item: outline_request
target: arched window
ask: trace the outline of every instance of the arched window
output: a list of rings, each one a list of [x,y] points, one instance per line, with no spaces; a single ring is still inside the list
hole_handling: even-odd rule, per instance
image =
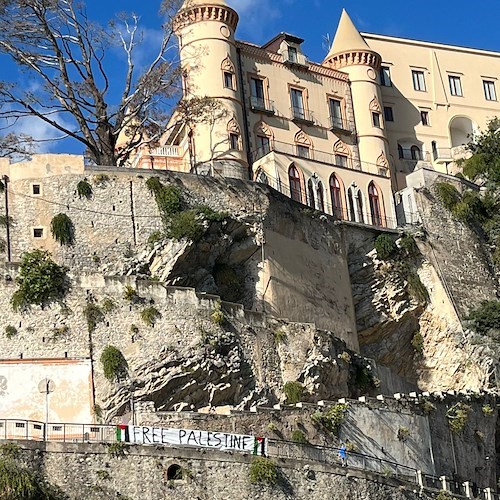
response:
[[[269,184],[268,178],[266,174],[263,170],[259,170],[257,173],[256,178],[256,182],[265,184]]]
[[[308,136],[302,131],[300,131],[295,135],[296,155],[300,157],[307,159],[312,158],[312,142]]]
[[[312,208],[314,209],[315,207],[315,203],[314,190],[313,183],[312,179],[309,179],[307,187],[308,187],[308,205]]]
[[[368,191],[370,210],[372,222],[373,225],[382,226],[382,219],[380,205],[380,201],[378,191],[376,187],[372,181],[368,187]]]
[[[421,160],[421,152],[418,146],[414,145],[412,146],[411,147],[411,159],[414,160]]]
[[[223,87],[232,90],[236,90],[236,74],[234,66],[231,60],[228,55],[222,62],[221,67],[223,79]]]
[[[355,195],[357,205],[358,217],[358,222],[363,223],[364,223],[364,218],[363,209],[364,211],[362,195],[360,190],[358,189]]]
[[[239,126],[235,118],[232,118],[228,123],[227,127],[228,133],[229,145],[230,149],[237,150],[241,150],[241,135]]]
[[[302,201],[301,184],[301,180],[299,172],[297,168],[292,164],[289,169],[288,173],[289,177],[290,192],[290,196],[292,199],[301,203]]]
[[[399,159],[404,159],[404,151],[402,145],[398,144],[397,149],[398,147],[398,155]]]
[[[334,152],[334,163],[335,165],[346,169],[349,165],[350,151],[347,145],[340,140],[335,143],[333,150]]]
[[[323,185],[321,181],[319,181],[316,188],[317,200],[317,208],[323,212],[325,212],[324,199],[324,194]]]
[[[168,467],[166,475],[168,481],[182,480],[183,478],[183,471],[181,466],[177,464],[173,464]]]
[[[343,219],[343,213],[344,213],[342,200],[341,187],[340,183],[335,174],[332,174],[330,178],[330,190],[332,206],[332,212],[335,217],[339,219]]]
[[[349,214],[349,220],[355,222],[356,220],[355,208],[354,203],[354,198],[353,189],[351,186],[348,190],[348,194]]]

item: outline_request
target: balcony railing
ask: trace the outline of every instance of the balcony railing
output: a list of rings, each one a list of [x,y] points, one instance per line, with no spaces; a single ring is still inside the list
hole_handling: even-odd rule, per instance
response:
[[[275,112],[274,105],[274,101],[262,98],[251,96],[250,99],[250,106],[253,111],[256,111],[269,114],[274,114]]]
[[[308,110],[304,108],[300,107],[292,106],[290,110],[292,120],[306,124],[314,124],[315,120],[313,114]]]
[[[399,148],[398,151],[400,160],[417,161],[430,161],[430,156],[428,152],[423,152],[417,149],[404,149]]]
[[[167,145],[169,146],[162,146],[155,148],[151,149],[151,150],[148,154],[155,156],[156,156],[178,157],[182,156],[182,148],[179,146]]]
[[[307,57],[303,54],[301,53],[297,53],[288,51],[284,51],[282,54],[284,64],[301,66],[305,66],[305,67],[309,66],[309,62]]]
[[[466,145],[463,145],[450,148],[434,148],[432,154],[434,161],[439,162],[451,162],[460,159],[467,158],[471,154]]]
[[[330,129],[333,131],[340,131],[346,133],[351,134],[355,133],[355,127],[354,122],[340,117],[336,117],[330,116]]]

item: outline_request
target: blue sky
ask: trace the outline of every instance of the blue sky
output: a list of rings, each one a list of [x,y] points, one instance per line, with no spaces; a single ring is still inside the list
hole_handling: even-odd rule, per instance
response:
[[[415,2],[400,0],[350,0],[343,2],[332,0],[226,0],[241,14],[236,38],[261,45],[283,30],[305,39],[304,51],[312,61],[320,62],[324,58],[327,49],[325,38],[333,39],[341,11],[345,7],[359,30],[376,33],[500,51],[500,39],[497,34],[497,25],[500,18],[500,0],[480,0],[476,6],[465,0],[422,0]],[[119,2],[87,0],[88,17],[106,22],[119,11],[134,12],[141,16],[141,24],[145,32],[145,48],[141,50],[141,58],[147,59],[147,54],[159,39],[162,20],[158,16],[159,0],[146,0],[142,2],[135,0],[123,0]],[[58,135],[37,121],[32,120],[23,124],[23,132],[47,139]],[[77,144],[65,142],[52,145],[45,142],[43,150],[81,153],[81,148]],[[120,60],[113,54],[108,60],[115,65]],[[120,77],[113,66],[111,71],[115,78]],[[2,59],[4,72],[10,66]]]

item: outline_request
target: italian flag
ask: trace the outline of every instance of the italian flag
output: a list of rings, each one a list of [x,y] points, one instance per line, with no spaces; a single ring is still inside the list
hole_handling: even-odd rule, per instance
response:
[[[130,442],[129,427],[130,426],[123,424],[121,424],[116,427],[116,437],[117,441],[128,442]]]

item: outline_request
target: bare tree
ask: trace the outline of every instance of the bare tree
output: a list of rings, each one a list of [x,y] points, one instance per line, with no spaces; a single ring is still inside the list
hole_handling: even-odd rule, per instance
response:
[[[24,158],[29,157],[35,152],[35,144],[33,138],[27,135],[21,134],[8,133],[6,136],[0,136],[0,158]]]
[[[169,102],[179,92],[177,52],[173,42],[173,19],[181,0],[163,0],[160,11],[164,17],[163,34],[156,54],[142,70],[136,67],[135,53],[142,41],[138,15],[123,15],[106,27],[92,21],[87,16],[84,3],[74,0],[0,0],[0,51],[7,55],[30,76],[25,88],[11,81],[0,81],[0,117],[11,121],[34,115],[65,135],[82,143],[90,160],[101,165],[124,165],[138,147],[157,141],[168,118]],[[119,62],[123,63],[121,68],[122,80],[118,82],[115,75],[121,72],[115,68]],[[110,53],[118,48],[124,53],[122,58]],[[112,57],[114,67],[111,75],[108,63]]]

